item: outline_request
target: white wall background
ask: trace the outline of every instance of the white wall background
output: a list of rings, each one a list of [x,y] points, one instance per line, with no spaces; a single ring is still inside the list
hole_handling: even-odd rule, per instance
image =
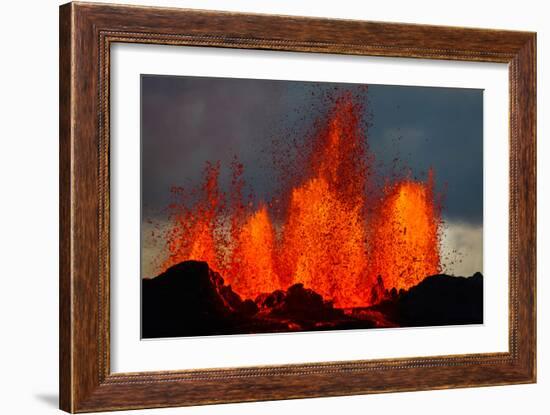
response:
[[[58,270],[58,0],[28,0],[23,2],[5,2],[2,6],[0,84],[0,181],[2,192],[0,206],[0,322],[2,330],[0,345],[0,412],[12,414],[57,413]],[[539,184],[538,251],[538,340],[538,385],[528,385],[331,398],[226,405],[133,412],[167,414],[224,414],[335,413],[358,414],[371,413],[474,414],[486,412],[501,414],[546,414],[550,406],[550,347],[548,326],[550,307],[544,300],[550,286],[544,277],[550,270],[550,262],[546,253],[550,248],[548,212],[550,208],[550,191],[543,188],[545,181],[550,180],[550,145],[546,139],[550,128],[547,117],[550,88],[544,81],[544,70],[550,62],[550,15],[545,2],[533,0],[513,1],[493,1],[465,0],[454,2],[414,0],[363,2],[352,0],[272,0],[252,1],[242,0],[146,1],[132,0],[134,4],[159,5],[209,9],[317,16],[538,31],[538,180]]]

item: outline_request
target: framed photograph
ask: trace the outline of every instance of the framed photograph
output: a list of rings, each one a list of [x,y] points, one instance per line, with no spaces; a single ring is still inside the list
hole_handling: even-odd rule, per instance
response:
[[[536,382],[536,72],[536,34],[525,32],[82,3],[70,3],[60,7],[60,407],[68,413],[527,383]]]

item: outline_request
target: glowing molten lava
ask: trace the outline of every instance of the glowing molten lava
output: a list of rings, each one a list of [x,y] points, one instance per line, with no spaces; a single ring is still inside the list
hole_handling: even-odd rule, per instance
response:
[[[350,96],[345,95],[336,100],[327,122],[320,124],[314,137],[300,151],[300,176],[281,198],[284,207],[277,213],[269,201],[261,202],[256,208],[251,201],[243,202],[243,165],[235,161],[232,166],[233,178],[229,197],[219,190],[218,181],[221,164],[206,164],[204,183],[199,191],[189,194],[178,188],[172,190],[177,199],[171,206],[171,224],[167,236],[168,257],[162,265],[163,269],[185,260],[207,261],[210,267],[221,274],[243,298],[251,298],[299,283],[334,301],[335,306],[345,308],[371,305],[381,297],[373,294],[380,286],[380,277],[385,288],[406,289],[440,270],[439,245],[439,211],[434,202],[432,171],[425,183],[408,179],[395,180],[380,191],[374,191],[373,160],[367,151],[366,138],[361,126],[359,116],[361,109]]]
[[[438,215],[433,202],[433,175],[430,170],[427,184],[405,180],[390,187],[373,224],[373,234],[371,250],[372,267],[371,272],[381,276],[386,287],[394,287],[398,290],[405,289],[417,284],[427,276],[437,274],[440,270],[439,245],[439,226]]]
[[[313,139],[312,151],[306,163],[311,176],[301,185],[292,190],[285,223],[283,227],[280,251],[277,256],[281,263],[280,274],[286,284],[300,282],[316,291],[325,298],[333,299],[336,305],[348,307],[364,305],[370,303],[370,293],[367,272],[368,267],[365,217],[367,167],[365,163],[366,150],[357,115],[358,109],[350,99],[339,99],[327,125]]]
[[[238,232],[238,236],[232,256],[234,261],[228,271],[232,283],[239,294],[246,298],[254,298],[260,293],[269,293],[280,288],[279,279],[274,268],[274,257],[276,244],[275,233],[266,206],[261,206],[257,211],[250,215]]]

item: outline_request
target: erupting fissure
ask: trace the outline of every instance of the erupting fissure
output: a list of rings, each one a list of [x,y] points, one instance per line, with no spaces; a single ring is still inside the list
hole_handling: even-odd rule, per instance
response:
[[[255,204],[243,198],[244,181],[242,177],[244,166],[236,160],[232,165],[233,177],[228,197],[219,187],[220,163],[206,163],[202,188],[189,194],[180,188],[174,188],[175,202],[170,205],[171,223],[166,235],[168,255],[159,271],[186,260],[206,261],[212,269],[220,273],[236,292],[244,298],[254,299],[260,294],[288,288],[291,284],[300,283],[334,302],[334,306],[342,308],[369,306],[380,300],[380,289],[407,289],[428,276],[440,272],[439,242],[440,210],[435,202],[433,171],[429,172],[427,180],[421,181],[408,178],[386,179],[381,189],[375,190],[374,158],[368,151],[365,132],[360,123],[361,108],[351,95],[344,94],[337,99],[325,122],[320,122],[315,134],[302,149],[299,181],[279,199],[283,204],[280,215],[275,214],[272,202],[266,201]]]

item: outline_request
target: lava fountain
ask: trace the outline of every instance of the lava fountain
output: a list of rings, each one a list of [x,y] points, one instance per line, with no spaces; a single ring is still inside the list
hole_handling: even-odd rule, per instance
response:
[[[272,201],[262,201],[256,206],[243,198],[244,183],[242,176],[245,167],[236,160],[232,163],[233,178],[228,195],[219,190],[220,163],[206,163],[203,186],[188,193],[180,188],[171,189],[175,199],[169,207],[171,222],[165,237],[168,254],[159,271],[185,260],[206,261],[210,267],[221,274],[243,298],[255,299],[259,295],[300,283],[334,302],[335,307],[345,308],[371,305],[381,297],[372,295],[382,280],[385,289],[405,289],[415,285],[424,278],[440,271],[439,245],[440,213],[434,199],[434,176],[431,170],[425,182],[405,178],[389,180],[381,191],[371,191],[375,186],[374,157],[368,151],[366,136],[360,121],[361,107],[350,95],[344,94],[335,101],[325,120],[320,122],[314,135],[300,151],[299,179],[284,192],[282,213],[276,222]]]
[[[370,251],[371,267],[370,266],[371,278],[381,276],[385,287],[400,289],[406,289],[417,284],[426,277],[440,272],[439,239],[439,229],[440,223],[438,209],[434,203],[433,190],[433,173],[430,169],[427,183],[404,180],[388,186],[380,208],[376,210],[376,217],[373,221]]]

